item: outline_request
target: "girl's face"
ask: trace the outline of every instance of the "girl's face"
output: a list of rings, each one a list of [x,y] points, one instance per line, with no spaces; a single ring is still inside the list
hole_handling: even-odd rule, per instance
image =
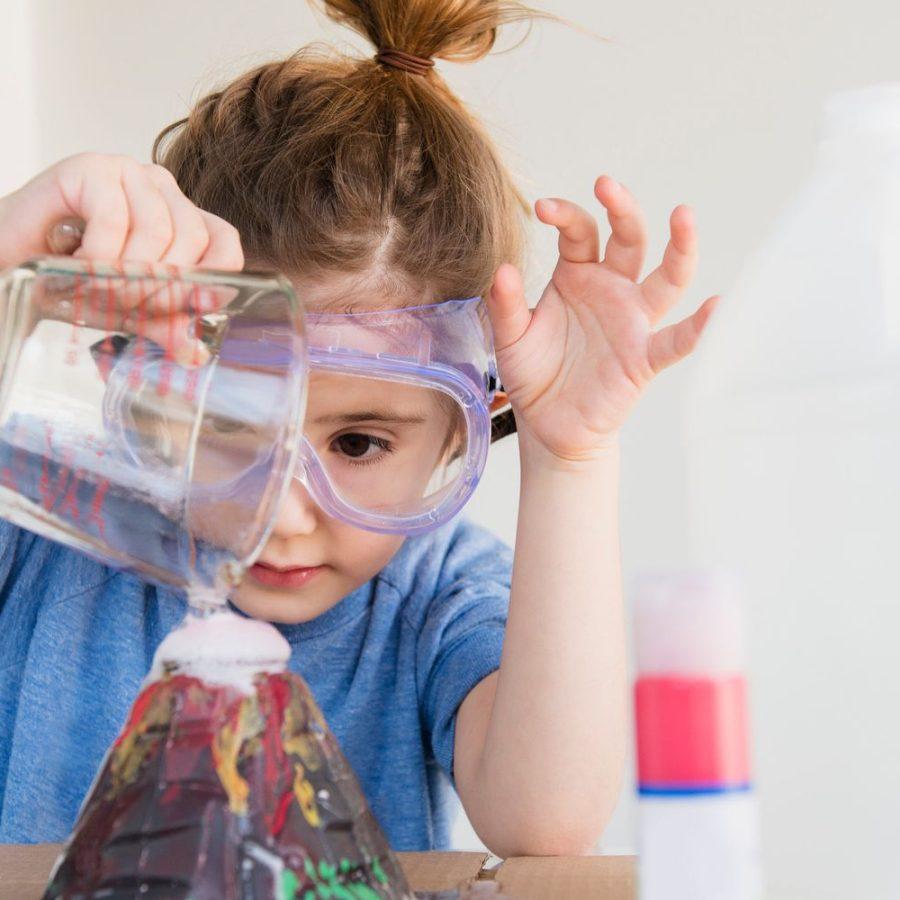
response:
[[[347,501],[367,508],[404,501],[404,494],[422,496],[431,491],[436,473],[452,467],[458,442],[452,414],[437,393],[377,380],[316,371],[311,374],[304,433],[335,488]],[[274,622],[300,623],[317,617],[382,570],[404,542],[403,536],[378,534],[353,527],[324,513],[296,479],[280,510],[272,533],[258,560],[231,599],[247,614]],[[298,285],[298,293],[312,310],[345,294],[339,283],[319,284]],[[365,306],[354,301],[354,310],[386,308],[401,305],[384,298],[374,303],[370,292]]]
[[[377,534],[358,529],[325,515],[296,481],[279,513],[274,529],[257,563],[247,574],[232,598],[234,604],[250,615],[273,622],[296,623],[308,621],[322,614],[351,592],[374,577],[390,560],[403,543],[403,536]]]

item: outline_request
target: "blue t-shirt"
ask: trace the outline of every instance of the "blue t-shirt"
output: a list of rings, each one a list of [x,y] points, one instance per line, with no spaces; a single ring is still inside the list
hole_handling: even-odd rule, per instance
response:
[[[424,536],[409,539],[380,574],[318,617],[304,624],[277,626],[292,646],[290,668],[304,676],[353,769],[392,847],[397,850],[446,849],[457,803],[451,782],[456,711],[468,692],[499,665],[509,594],[512,553],[497,538],[463,520]],[[0,520],[0,842],[58,841],[66,838],[105,752],[121,728],[161,641],[184,617],[187,603],[176,592],[151,585]]]

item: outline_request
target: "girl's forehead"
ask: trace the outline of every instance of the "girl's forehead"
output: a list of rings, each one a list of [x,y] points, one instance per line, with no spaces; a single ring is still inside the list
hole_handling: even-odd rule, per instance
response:
[[[400,309],[433,303],[437,300],[429,289],[406,284],[400,279],[385,275],[334,272],[307,276],[292,276],[291,281],[304,308],[313,313],[333,313],[342,314]]]
[[[434,415],[442,410],[440,393],[430,388],[356,375],[313,371],[310,375],[310,387],[307,404],[307,423],[324,424],[337,422],[342,419],[355,420],[382,419],[409,426],[422,425],[438,421]]]

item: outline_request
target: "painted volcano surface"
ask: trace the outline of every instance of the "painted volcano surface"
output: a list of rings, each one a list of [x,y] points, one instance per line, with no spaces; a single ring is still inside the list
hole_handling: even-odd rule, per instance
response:
[[[127,724],[106,757],[44,896],[45,900],[58,898],[108,900],[361,900],[410,900],[413,896],[355,778],[303,680],[289,671],[255,673],[249,692],[236,683],[218,684],[172,668],[147,685],[134,704]]]

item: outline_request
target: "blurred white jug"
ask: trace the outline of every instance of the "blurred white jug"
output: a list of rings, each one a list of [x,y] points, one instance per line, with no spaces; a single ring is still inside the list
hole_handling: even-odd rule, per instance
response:
[[[689,496],[693,551],[697,561],[737,567],[750,587],[751,677],[766,872],[770,898],[862,898],[880,900],[900,897],[900,871],[896,859],[900,837],[900,587],[896,578],[900,549],[900,83],[841,93],[827,101],[817,157],[809,180],[747,266],[720,311],[699,359],[688,409]]]

